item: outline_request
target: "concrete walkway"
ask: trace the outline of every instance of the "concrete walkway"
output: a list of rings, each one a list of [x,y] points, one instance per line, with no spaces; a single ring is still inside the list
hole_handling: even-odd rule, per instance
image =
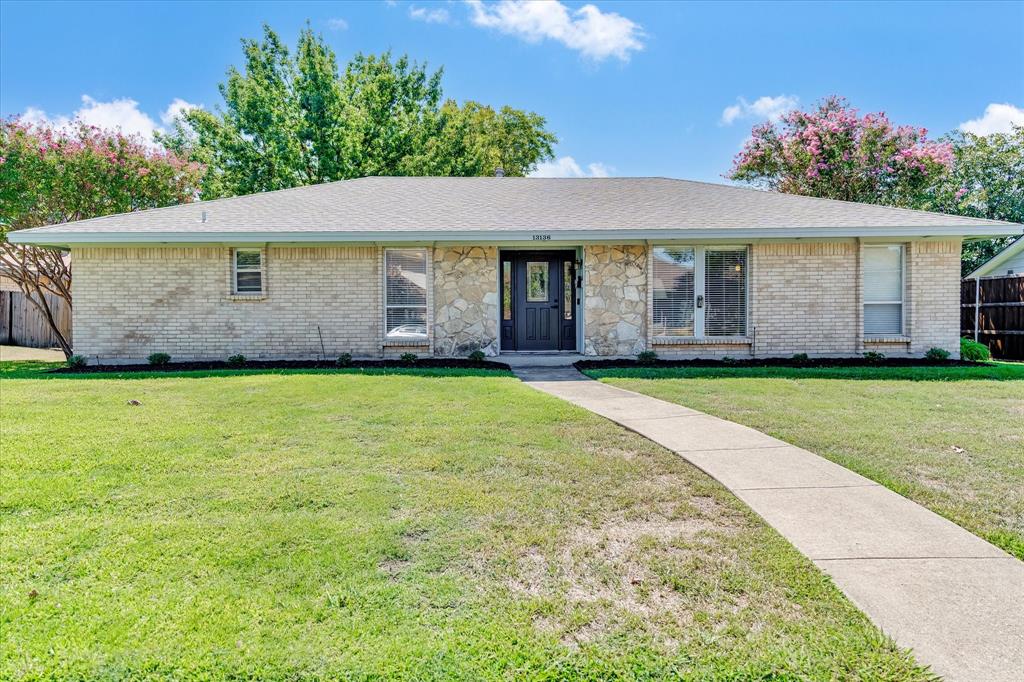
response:
[[[66,360],[64,354],[61,350],[31,348],[16,346],[0,345],[0,361],[45,361],[62,362]]]
[[[528,385],[599,414],[675,452],[721,482],[823,570],[852,601],[901,646],[912,649],[917,659],[948,680],[997,682],[1024,680],[1024,564],[955,524],[888,489],[823,458],[755,430],[687,408],[588,379],[571,367],[520,367],[514,371]]]

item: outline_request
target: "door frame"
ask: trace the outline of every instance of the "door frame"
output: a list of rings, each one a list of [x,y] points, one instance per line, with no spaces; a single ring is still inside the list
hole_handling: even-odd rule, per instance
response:
[[[537,245],[539,246],[528,246],[499,247],[497,257],[497,273],[498,301],[496,316],[498,353],[532,353],[549,354],[554,353],[577,354],[582,352],[584,323],[583,318],[586,277],[583,265],[582,247],[578,246],[557,247]],[[574,310],[575,334],[575,348],[570,349],[531,351],[520,351],[515,348],[508,348],[503,341],[502,329],[504,305],[504,263],[510,256],[513,260],[517,255],[530,253],[559,254],[571,254],[575,261],[576,274]],[[512,303],[513,343],[514,345],[515,325],[519,323],[515,318],[515,301],[513,297]],[[515,268],[513,264],[512,271],[513,287],[515,280]]]

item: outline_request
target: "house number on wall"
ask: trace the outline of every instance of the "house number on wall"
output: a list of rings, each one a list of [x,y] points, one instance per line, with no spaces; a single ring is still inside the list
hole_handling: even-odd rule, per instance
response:
[[[547,241],[551,240],[551,234],[534,234],[531,238],[535,241]]]

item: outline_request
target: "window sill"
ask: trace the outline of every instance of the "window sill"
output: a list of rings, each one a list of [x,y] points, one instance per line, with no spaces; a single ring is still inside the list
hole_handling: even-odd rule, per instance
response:
[[[673,336],[657,336],[653,338],[653,345],[750,345],[752,340],[748,337],[695,337]]]
[[[252,294],[236,294],[229,294],[227,298],[229,301],[242,302],[254,302],[266,300],[268,297],[266,293]]]
[[[864,343],[911,343],[911,338],[907,336],[897,335],[891,335],[889,336],[868,336],[864,338]]]
[[[407,339],[403,340],[389,339],[385,339],[382,344],[385,347],[429,347],[429,339]]]

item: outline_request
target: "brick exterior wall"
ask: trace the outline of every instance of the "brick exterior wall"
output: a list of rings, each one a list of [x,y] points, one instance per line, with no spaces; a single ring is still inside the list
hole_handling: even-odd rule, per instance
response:
[[[473,347],[493,348],[498,329],[497,249],[493,247],[438,247],[428,250],[428,314],[429,344],[412,348],[383,346],[383,249],[375,246],[342,247],[271,247],[265,250],[265,293],[257,296],[231,296],[231,249],[222,247],[74,248],[74,350],[94,361],[143,361],[151,352],[168,352],[175,360],[222,359],[239,352],[250,358],[315,358],[321,355],[319,325],[327,358],[348,352],[356,356],[376,357],[410,351],[420,354],[461,354]],[[921,355],[934,345],[959,356],[959,240],[908,242],[906,249],[905,315],[907,337],[880,341],[862,339],[862,245],[856,241],[761,243],[749,247],[749,342],[733,339],[728,344],[687,341],[664,345],[649,337],[649,251],[646,246],[588,245],[584,246],[584,347],[590,355],[631,355],[650,345],[664,356],[786,356],[796,353],[849,356],[876,349],[891,355]]]
[[[321,354],[319,326],[328,358],[347,352],[363,356],[381,353],[381,248],[361,247],[270,248],[265,251],[265,296],[231,296],[231,249],[223,247],[167,248],[77,248],[73,250],[75,351],[92,359],[143,360],[152,352],[167,352],[176,360],[223,359],[238,352],[250,358],[316,357]]]
[[[858,351],[858,326],[860,318],[857,291],[859,287],[858,248],[856,242],[798,242],[794,243],[761,243],[752,245],[749,279],[751,330],[754,334],[754,353],[760,355],[789,355],[802,352],[813,354],[855,355]]]

